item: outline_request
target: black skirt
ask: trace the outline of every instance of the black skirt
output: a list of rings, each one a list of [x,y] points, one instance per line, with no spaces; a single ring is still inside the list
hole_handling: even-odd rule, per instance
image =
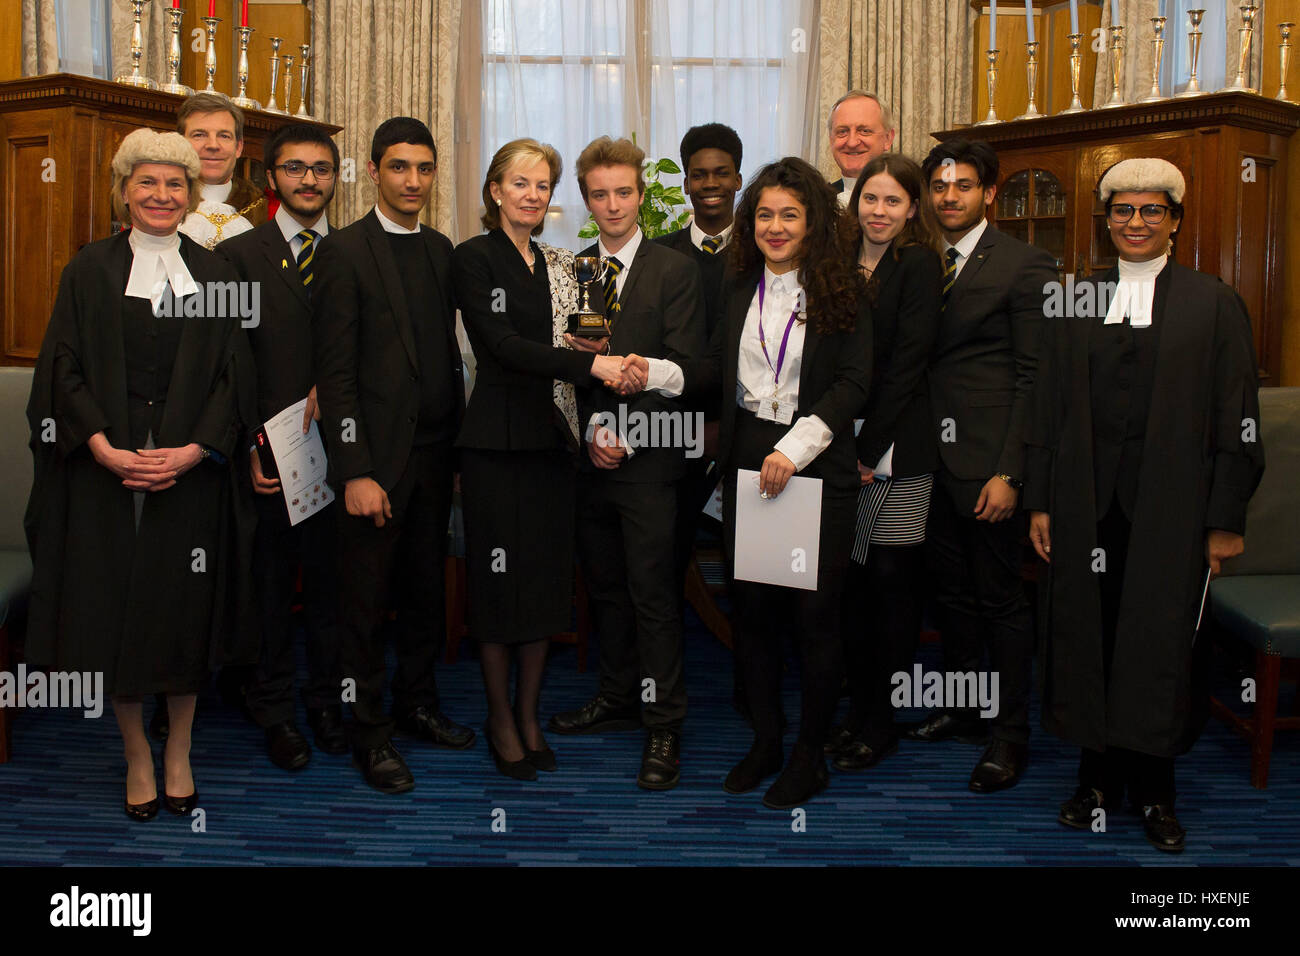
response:
[[[514,644],[535,641],[572,628],[575,515],[575,463],[567,449],[508,451],[463,448],[461,452],[461,481],[465,528],[468,589],[468,618],[471,637],[480,642]]]

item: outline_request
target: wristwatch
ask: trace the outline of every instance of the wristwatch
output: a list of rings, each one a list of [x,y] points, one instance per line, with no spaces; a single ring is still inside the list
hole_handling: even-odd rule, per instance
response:
[[[998,473],[995,477],[1000,478],[1014,489],[1018,491],[1023,490],[1023,482],[1015,477],[1002,473]]]

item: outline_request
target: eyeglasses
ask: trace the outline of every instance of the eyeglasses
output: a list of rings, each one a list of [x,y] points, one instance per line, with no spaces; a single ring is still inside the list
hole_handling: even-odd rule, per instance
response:
[[[1166,205],[1152,203],[1137,207],[1131,204],[1114,204],[1108,207],[1107,214],[1110,221],[1118,225],[1124,224],[1130,221],[1136,208],[1144,223],[1155,226],[1162,223],[1172,207]]]
[[[328,180],[333,178],[336,170],[332,164],[322,162],[309,165],[299,161],[290,161],[273,167],[282,170],[292,179],[302,179],[309,168],[317,180]]]

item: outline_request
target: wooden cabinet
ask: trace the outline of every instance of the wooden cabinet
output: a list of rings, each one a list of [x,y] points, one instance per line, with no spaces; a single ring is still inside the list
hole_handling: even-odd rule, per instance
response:
[[[0,83],[0,262],[0,318],[2,322],[1,365],[31,365],[38,354],[63,267],[83,244],[111,235],[110,164],[116,150],[127,133],[142,126],[173,131],[181,97],[68,74],[54,74]],[[266,183],[261,164],[263,143],[272,132],[296,120],[259,111],[245,111],[245,147],[238,172],[258,184]],[[341,127],[318,124],[334,135]]]
[[[1287,243],[1300,243],[1300,225],[1286,218],[1287,176],[1288,142],[1300,126],[1300,106],[1250,94],[1227,93],[1026,121],[952,129],[933,134],[942,142],[957,137],[986,140],[996,149],[1000,161],[999,192],[989,216],[1001,228],[1052,253],[1062,274],[1084,275],[1111,267],[1117,259],[1095,189],[1105,171],[1124,158],[1160,157],[1178,166],[1186,179],[1185,216],[1174,241],[1177,262],[1221,277],[1243,296],[1253,321],[1262,384],[1279,384],[1283,324],[1300,322],[1294,308],[1288,313],[1285,282],[1297,282],[1282,269]]]

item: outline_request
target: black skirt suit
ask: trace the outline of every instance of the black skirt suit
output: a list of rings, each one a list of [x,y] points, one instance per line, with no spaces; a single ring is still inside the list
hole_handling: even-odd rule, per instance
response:
[[[456,447],[460,448],[462,498],[466,538],[469,628],[476,641],[524,644],[570,628],[573,588],[576,437],[554,401],[553,381],[580,383],[589,378],[593,355],[552,345],[555,319],[546,257],[536,243],[530,244],[536,261],[531,271],[511,240],[499,229],[462,242],[453,253],[452,271],[456,297],[477,363],[476,378]]]

